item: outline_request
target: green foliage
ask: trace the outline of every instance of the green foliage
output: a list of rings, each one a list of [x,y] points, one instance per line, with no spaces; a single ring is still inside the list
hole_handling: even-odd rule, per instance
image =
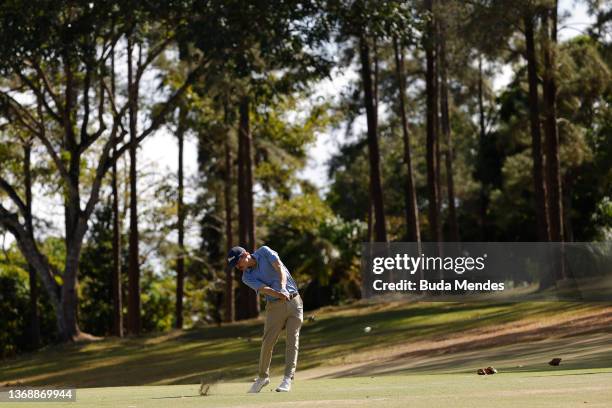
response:
[[[597,239],[604,241],[608,241],[612,239],[612,199],[609,197],[604,197],[600,203],[598,203],[596,212],[593,215],[593,222],[597,225],[602,226],[600,230],[600,235]]]
[[[0,314],[2,317],[0,320],[0,358],[4,358],[15,355],[19,351],[21,351],[27,343],[28,313],[29,308],[28,297],[28,287],[27,289],[28,277],[27,272],[13,265],[7,265],[3,263],[0,267]]]
[[[15,246],[3,249],[0,256],[0,359],[13,356],[18,353],[32,349],[30,332],[31,316],[29,284],[29,275],[25,261]],[[41,346],[55,341],[56,337],[55,322],[48,299],[43,289],[39,288],[38,308]],[[40,282],[36,283],[40,288]]]
[[[398,1],[388,1],[382,2],[370,0],[359,0],[353,1],[339,0],[327,1],[328,15],[331,21],[336,24],[341,38],[348,36],[359,36],[363,34],[379,38],[391,38],[395,36],[409,41],[412,33],[412,26],[416,17],[414,8],[408,2]]]
[[[239,95],[244,95],[246,90],[251,90],[251,97],[263,94],[286,94],[300,89],[309,81],[327,74],[331,67],[329,58],[323,53],[315,52],[327,38],[327,29],[321,16],[322,10],[319,0],[290,1],[281,3],[237,0],[216,0],[207,2],[204,7],[198,7],[197,16],[189,22],[182,34],[209,58],[223,65],[225,71],[231,78],[240,81],[236,90]],[[282,76],[277,81],[269,82],[269,74],[274,71]]]
[[[111,333],[113,325],[112,280],[113,257],[112,246],[113,233],[112,224],[112,208],[107,205],[96,210],[87,241],[83,249],[79,266],[80,270],[79,317],[83,330],[94,335],[105,336]]]
[[[141,277],[142,327],[145,332],[156,331],[162,331],[169,330],[172,326],[174,320],[175,290],[176,284],[172,276],[156,276],[151,270],[144,270]]]
[[[342,147],[339,154],[332,157],[329,164],[329,175],[333,182],[330,186],[330,190],[326,196],[326,200],[333,211],[341,217],[348,220],[360,220],[364,221],[368,211],[369,193],[367,188],[368,184],[368,165],[365,153],[365,140],[352,144],[348,144]],[[349,191],[351,195],[351,199],[347,200],[346,195]]]
[[[564,204],[570,223],[568,227],[569,239],[584,241],[598,239],[609,226],[605,218],[596,216],[598,206],[608,195],[611,177],[612,156],[610,152],[610,138],[601,138],[601,132],[609,122],[610,114],[606,101],[610,94],[610,69],[602,60],[591,39],[584,37],[578,37],[559,46],[560,69],[558,73],[558,126],[561,145],[560,152],[564,194],[566,198]],[[497,150],[499,164],[487,167],[483,174],[495,174],[496,168],[502,171],[502,187],[499,183],[491,196],[490,219],[495,220],[494,235],[500,240],[536,240],[535,231],[530,226],[535,225],[530,139],[528,132],[528,104],[526,98],[526,72],[520,70],[515,73],[515,78],[499,98],[499,128],[495,136],[498,146],[488,154],[493,156]]]
[[[81,272],[79,314],[81,326],[86,332],[102,336],[110,335],[113,323],[112,294],[112,209],[110,205],[106,204],[97,209],[83,250],[79,267]],[[176,286],[173,270],[173,261],[169,261],[169,269],[164,269],[160,272],[155,272],[148,263],[141,265],[141,308],[142,328],[144,332],[169,330],[174,320],[175,290]],[[124,294],[124,313],[126,304],[128,268],[128,247],[123,244],[122,259],[122,290]],[[142,230],[142,245],[150,245],[150,240],[157,240],[150,231]],[[174,248],[170,249],[162,245],[160,251],[162,257],[167,257],[173,260],[176,253]],[[127,242],[127,238],[122,238],[123,242]]]
[[[319,133],[323,131],[334,123],[334,119],[330,114],[327,104],[310,104],[306,107],[305,95],[294,95],[296,96],[278,97],[269,103],[263,105],[253,113],[252,131],[255,145],[255,177],[267,193],[273,191],[285,197],[289,197],[292,189],[298,182],[296,172],[303,168],[306,162],[308,149],[315,141]]]
[[[280,252],[283,261],[297,281],[304,294],[306,308],[313,308],[332,303],[336,303],[347,298],[359,296],[358,276],[359,270],[356,262],[360,249],[361,238],[363,234],[363,224],[358,221],[345,221],[334,215],[329,207],[314,193],[295,196],[288,200],[279,198],[263,209],[262,222],[267,227],[265,244]]]
[[[8,70],[15,68],[28,66],[27,61],[46,61],[56,67],[60,61],[74,63],[78,61],[90,63],[96,55],[96,48],[100,39],[123,33],[130,33],[133,38],[148,36],[155,36],[159,37],[165,35],[149,30],[153,26],[166,25],[175,29],[180,29],[182,20],[193,5],[192,1],[178,2],[155,1],[141,2],[129,0],[123,1],[105,2],[85,0],[72,1],[60,0],[39,0],[33,1],[12,0],[3,2],[0,6],[0,37],[5,40],[0,45],[1,69]]]
[[[58,284],[62,285],[63,281],[62,276],[62,271],[64,270],[66,255],[65,244],[63,239],[51,236],[44,240],[41,246],[42,251],[46,255],[51,267],[56,273],[54,276]]]

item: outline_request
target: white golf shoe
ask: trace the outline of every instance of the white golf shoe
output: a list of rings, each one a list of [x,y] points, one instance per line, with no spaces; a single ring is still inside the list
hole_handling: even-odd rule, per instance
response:
[[[283,377],[283,379],[281,383],[276,389],[277,392],[286,392],[290,391],[291,387],[291,383],[292,381],[290,377]]]
[[[269,376],[264,378],[257,378],[249,390],[248,393],[259,393],[264,386],[268,385],[270,382]]]

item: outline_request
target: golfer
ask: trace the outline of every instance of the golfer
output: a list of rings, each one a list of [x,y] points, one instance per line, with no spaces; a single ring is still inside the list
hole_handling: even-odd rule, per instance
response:
[[[291,388],[291,384],[296,368],[299,344],[299,334],[303,318],[303,303],[298,291],[296,283],[276,252],[266,246],[262,246],[252,254],[241,247],[235,247],[230,250],[227,260],[230,268],[238,268],[242,273],[242,282],[257,292],[265,295],[266,303],[266,317],[260,355],[258,377],[251,387],[248,393],[258,393],[262,388],[270,383],[269,370],[274,346],[282,330],[286,327],[286,357],[284,376],[280,385],[276,388],[276,392],[288,392]]]

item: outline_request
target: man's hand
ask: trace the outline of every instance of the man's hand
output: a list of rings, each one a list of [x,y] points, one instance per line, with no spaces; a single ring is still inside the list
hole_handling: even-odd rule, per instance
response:
[[[284,301],[289,301],[289,295],[287,293],[281,292],[276,292],[279,294],[278,298]]]

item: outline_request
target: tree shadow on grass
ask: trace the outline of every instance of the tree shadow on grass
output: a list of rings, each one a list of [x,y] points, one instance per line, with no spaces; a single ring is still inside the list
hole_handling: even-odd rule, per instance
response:
[[[18,380],[27,385],[57,385],[70,384],[76,386],[120,386],[154,384],[197,384],[202,375],[210,375],[227,380],[249,378],[256,370],[263,324],[261,319],[241,323],[125,339],[109,339],[91,344],[58,346],[36,353],[31,353],[13,361],[0,363],[0,383]],[[529,317],[536,317],[564,313],[584,306],[568,303],[495,304],[419,303],[415,304],[375,305],[371,309],[361,308],[359,315],[350,315],[352,309],[339,309],[304,324],[301,336],[300,369],[326,365],[331,359],[377,348],[398,345],[413,341],[439,338],[472,329],[516,321]],[[284,363],[284,341],[280,340],[272,363],[278,368]],[[373,329],[370,333],[363,332],[366,325]],[[433,371],[440,368],[432,365]]]
[[[532,340],[516,336],[496,339],[488,344],[461,342],[445,347],[435,347],[399,354],[391,357],[341,370],[320,377],[335,378],[370,375],[395,375],[425,373],[475,373],[478,368],[492,366],[497,367],[500,373],[523,373],[547,371],[554,375],[561,371],[612,368],[612,331],[602,332],[595,329],[580,334]],[[548,362],[552,357],[563,357],[562,365],[555,367],[548,366]]]

